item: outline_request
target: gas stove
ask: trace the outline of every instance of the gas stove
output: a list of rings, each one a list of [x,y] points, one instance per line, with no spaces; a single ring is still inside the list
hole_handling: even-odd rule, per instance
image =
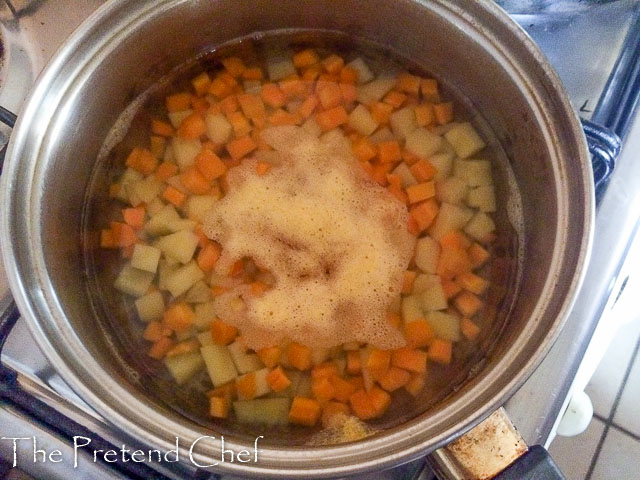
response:
[[[563,331],[543,363],[504,407],[527,443],[548,445],[555,434],[559,420],[574,393],[584,388],[584,378],[577,374],[587,352],[607,326],[600,322],[611,309],[631,272],[626,260],[640,225],[640,162],[634,156],[633,139],[640,138],[640,119],[635,109],[640,93],[640,0],[596,1],[566,0],[500,0],[500,4],[522,25],[540,46],[560,75],[575,108],[583,119],[594,122],[585,126],[594,160],[594,174],[597,183],[598,203],[593,250],[583,286]],[[102,418],[72,392],[41,353],[23,321],[18,319],[2,350],[0,377],[0,437],[23,437],[31,440],[17,442],[16,453],[22,470],[31,477],[51,479],[84,478],[209,478],[209,474],[186,464],[166,463],[159,464],[103,463],[81,453],[76,467],[72,462],[58,462],[35,451],[60,451],[63,459],[74,459],[73,447],[64,434],[71,428],[114,445],[135,445],[135,441]],[[98,0],[0,0],[0,30],[2,38],[2,63],[0,67],[0,106],[17,113],[39,72],[69,33],[104,2]],[[360,478],[433,478],[422,460]],[[11,441],[0,441],[0,480],[12,469],[13,446]],[[19,396],[2,389],[3,382],[16,381],[21,388]],[[11,128],[0,125],[0,149],[8,140]],[[607,127],[624,140],[620,155],[614,137],[598,126]],[[8,292],[5,275],[0,267],[0,299]],[[7,298],[0,302],[0,313],[6,304]],[[4,332],[0,323],[0,349]]]

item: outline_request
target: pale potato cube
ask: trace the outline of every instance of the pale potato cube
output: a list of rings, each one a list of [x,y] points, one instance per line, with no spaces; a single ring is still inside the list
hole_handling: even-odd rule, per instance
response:
[[[208,211],[212,209],[218,199],[217,197],[210,195],[191,195],[187,200],[185,206],[187,217],[192,220],[202,223]]]
[[[175,331],[176,340],[180,342],[182,341],[191,339],[195,337],[198,333],[197,329],[195,327],[191,326],[183,330],[176,332]]]
[[[374,76],[372,72],[368,66],[362,58],[358,57],[345,65],[353,69],[357,72],[357,82],[361,84],[369,82],[373,80]]]
[[[362,85],[358,88],[357,97],[358,102],[367,105],[372,102],[381,100],[396,84],[396,79],[392,77],[383,76],[385,77],[380,77]]]
[[[437,172],[434,178],[437,182],[445,179],[450,176],[451,172],[453,168],[453,162],[454,156],[450,153],[437,153],[430,156],[428,160],[432,165],[436,168]]]
[[[151,217],[144,226],[144,231],[153,236],[161,236],[183,230],[192,230],[195,228],[196,222],[192,220],[181,218],[178,213],[172,205],[165,205],[162,209],[151,215]]]
[[[447,140],[453,147],[460,158],[467,158],[482,150],[486,145],[485,143],[476,130],[470,123],[466,122],[464,123],[457,124],[446,133],[444,135]]]
[[[405,107],[404,109],[398,110],[391,114],[390,119],[390,124],[392,132],[401,140],[405,140],[409,134],[410,134],[418,128],[413,108],[409,107]]]
[[[468,206],[477,208],[483,212],[495,212],[497,208],[494,187],[490,185],[486,185],[471,189],[467,193],[466,201]]]
[[[188,109],[183,111],[169,112],[168,115],[169,119],[174,128],[179,128],[184,119],[193,114],[193,109]]]
[[[161,199],[157,197],[154,199],[146,205],[146,211],[150,217],[160,212],[165,206]]]
[[[434,274],[436,270],[440,253],[440,244],[428,235],[417,240],[415,251],[415,262],[417,267],[424,272]]]
[[[392,141],[396,139],[391,131],[388,127],[383,127],[379,129],[373,134],[368,138],[372,143],[377,144],[383,142]]]
[[[429,231],[429,233],[434,239],[439,241],[443,236],[451,231],[462,229],[469,221],[473,216],[473,210],[463,206],[454,205],[446,202],[441,205],[437,218]]]
[[[195,261],[191,261],[191,262],[183,266],[168,274],[165,282],[166,284],[166,288],[175,298],[189,290],[195,283],[204,278],[204,274]]]
[[[423,128],[417,128],[406,136],[406,142],[405,147],[407,150],[421,158],[427,158],[438,151],[442,140],[440,136],[434,134]]]
[[[312,350],[312,365],[318,365],[326,361],[330,358],[330,349],[326,348],[314,347]]]
[[[256,371],[250,372],[254,376],[255,386],[255,397],[261,397],[271,392],[271,389],[267,381],[267,377],[270,372],[270,368],[263,368]],[[250,373],[248,373],[238,378],[237,381],[241,379]],[[245,400],[240,394],[239,396],[240,400]]]
[[[465,199],[468,188],[465,180],[456,176],[452,176],[436,184],[436,196],[441,202],[445,202],[453,204],[460,204]]]
[[[283,426],[289,424],[288,416],[291,400],[288,398],[280,397],[278,398],[271,398],[247,400],[235,401],[233,404],[234,412],[239,422],[247,424],[255,423],[270,426],[274,426],[279,425]]]
[[[149,203],[160,195],[163,187],[161,182],[154,176],[150,175],[142,180],[130,183],[126,186],[130,205],[135,207],[142,203]]]
[[[206,365],[210,377],[214,387],[223,385],[235,379],[238,374],[230,354],[226,346],[211,343],[201,347],[201,353]]]
[[[409,168],[406,163],[402,162],[392,171],[392,174],[399,176],[401,180],[403,188],[407,188],[409,186],[414,185],[418,183],[414,176],[411,172]]]
[[[200,352],[198,351],[164,358],[165,365],[175,381],[179,386],[185,383],[203,368],[204,368],[205,364],[204,360]]]
[[[425,319],[432,328],[436,337],[449,341],[456,342],[461,339],[460,328],[460,321],[459,317],[453,314],[437,311],[431,311],[426,314]]]
[[[225,144],[230,140],[232,133],[233,127],[223,114],[219,113],[215,114],[213,113],[207,113],[205,116],[205,122],[207,130],[207,135],[211,141],[217,144]]]
[[[162,293],[159,291],[154,291],[138,298],[135,302],[136,311],[141,321],[146,322],[156,321],[162,319],[165,309],[164,299]]]
[[[378,127],[378,123],[374,120],[369,111],[363,104],[359,104],[349,115],[348,125],[359,133],[365,136],[371,135]]]
[[[235,341],[227,346],[228,349],[235,366],[239,373],[244,374],[258,370],[264,367],[264,365],[255,353],[247,353],[243,344],[239,341]]]
[[[158,262],[160,258],[162,251],[155,247],[138,243],[134,247],[133,253],[131,259],[131,265],[135,268],[153,273],[157,271]]]
[[[126,203],[129,203],[129,198],[128,194],[129,186],[134,183],[142,180],[144,177],[141,173],[131,168],[127,168],[120,178],[118,182],[119,187],[115,197],[116,198]]]
[[[115,288],[120,291],[131,296],[140,297],[146,294],[155,275],[152,273],[134,268],[130,263],[126,263],[120,272],[114,283]]]
[[[210,329],[205,330],[207,331],[202,331],[196,335],[196,337],[202,347],[203,346],[214,344]]]
[[[482,243],[486,243],[492,240],[495,229],[495,223],[485,212],[478,211],[464,227],[464,231],[472,238]]]
[[[173,137],[171,145],[175,160],[180,170],[183,170],[194,163],[196,156],[202,151],[202,145],[199,139],[186,139],[178,137]]]
[[[166,183],[171,186],[172,186],[183,193],[187,195],[191,194],[190,193],[189,191],[182,183],[180,174],[167,178]]]
[[[214,301],[210,301],[204,303],[196,304],[194,308],[195,314],[194,322],[194,326],[200,331],[204,331],[211,336],[209,331],[211,324],[217,317],[217,311],[216,306]]]
[[[199,242],[199,237],[193,232],[186,230],[180,230],[180,231],[164,236],[155,241],[154,246],[160,249],[166,256],[174,258],[184,264],[188,263],[192,258],[197,246]]]
[[[317,138],[322,134],[322,130],[316,121],[315,116],[311,116],[302,124],[301,128],[311,135]]]
[[[267,65],[267,69],[269,77],[271,81],[278,81],[283,79],[291,75],[296,75],[296,69],[292,61],[290,56],[284,56],[282,57],[274,57],[268,60]]]
[[[464,178],[470,187],[474,187],[493,184],[490,162],[485,160],[463,160],[457,159],[454,164],[454,175]]]
[[[210,287],[202,280],[194,284],[187,292],[185,297],[185,301],[189,303],[199,304],[204,303],[210,301],[212,296]]]
[[[445,310],[448,306],[446,296],[442,287],[440,276],[433,274],[422,274],[415,278],[413,289],[413,294],[419,296],[423,313],[436,310]]]
[[[167,286],[166,284],[167,280],[179,267],[180,263],[174,260],[175,263],[167,262],[166,257],[160,260],[158,268],[158,288],[161,290],[167,290]]]
[[[403,298],[402,303],[401,311],[403,320],[405,324],[424,318],[421,301],[418,295],[411,295]]]

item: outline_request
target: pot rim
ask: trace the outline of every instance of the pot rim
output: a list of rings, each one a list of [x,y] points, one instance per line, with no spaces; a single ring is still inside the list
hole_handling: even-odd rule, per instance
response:
[[[40,76],[20,114],[9,145],[1,187],[2,203],[0,237],[9,283],[17,304],[41,350],[67,383],[93,408],[119,428],[154,448],[171,449],[176,435],[187,444],[205,432],[189,426],[187,421],[170,421],[172,437],[166,437],[167,429],[156,423],[144,423],[143,418],[150,413],[159,415],[158,410],[141,403],[140,396],[106,376],[97,362],[85,360],[89,354],[66,320],[47,276],[43,253],[39,244],[38,199],[30,180],[38,181],[39,156],[46,154],[50,121],[35,122],[47,98],[49,85],[83,48],[82,63],[73,70],[79,78],[83,69],[97,63],[129,28],[186,0],[168,0],[133,7],[127,0],[112,0],[102,6],[77,29],[63,44]],[[443,15],[461,20],[487,48],[501,49],[500,42],[479,26],[473,17],[473,11],[483,11],[525,49],[530,58],[538,62],[544,72],[546,85],[576,140],[580,144],[584,206],[583,231],[577,254],[566,297],[558,308],[558,318],[518,374],[506,381],[498,375],[510,362],[506,355],[485,375],[486,387],[479,384],[440,410],[416,418],[381,434],[352,443],[333,446],[278,449],[264,446],[261,451],[262,464],[219,463],[218,470],[236,474],[266,475],[275,477],[306,476],[329,477],[384,468],[413,460],[459,436],[485,418],[519,388],[542,360],[558,334],[584,276],[593,234],[594,200],[591,172],[586,145],[578,119],[556,74],[532,40],[502,9],[489,0],[483,0],[465,10],[458,0],[436,0],[428,5]],[[554,271],[559,277],[568,229],[567,199],[560,199],[558,207],[559,223],[554,249]],[[217,440],[193,455],[196,461],[203,464],[221,449]],[[25,209],[32,212],[29,225],[20,225],[16,214]],[[225,439],[225,446],[235,451],[253,446]],[[518,62],[504,54],[506,66],[518,71]],[[467,400],[484,396],[487,400],[480,409]],[[90,35],[101,41],[89,49],[84,42]],[[557,278],[550,275],[543,291],[550,291]],[[518,72],[523,78],[523,88],[533,89],[523,72]],[[101,28],[120,18],[117,29]],[[522,347],[525,342],[521,335],[511,349]],[[37,292],[25,278],[34,276]],[[441,426],[436,435],[429,435],[434,425]],[[59,330],[52,334],[51,327],[43,324],[43,319]],[[70,78],[66,85],[70,91],[76,78]],[[188,458],[187,448],[183,447],[180,456]],[[556,171],[556,184],[562,180]],[[559,183],[557,191],[567,190]],[[545,114],[544,106],[536,105]],[[67,90],[59,94],[61,100]],[[44,312],[48,318],[39,318]]]

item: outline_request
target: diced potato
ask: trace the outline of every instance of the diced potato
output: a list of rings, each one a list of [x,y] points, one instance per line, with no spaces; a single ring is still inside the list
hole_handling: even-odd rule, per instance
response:
[[[367,106],[372,102],[381,100],[396,84],[396,78],[384,76],[373,80],[359,87],[357,93],[357,101]]]
[[[291,75],[296,74],[296,69],[291,59],[291,56],[284,56],[280,57],[275,57],[268,60],[267,65],[267,69],[269,77],[271,81],[278,81],[283,79]]]
[[[183,170],[194,163],[196,157],[203,148],[199,139],[186,139],[179,137],[173,137],[171,145],[176,162],[180,169]]]
[[[452,204],[461,204],[466,197],[468,188],[465,180],[456,176],[452,176],[436,184],[436,193],[438,200]]]
[[[180,230],[180,231],[164,236],[155,241],[154,246],[160,249],[166,256],[174,258],[184,264],[188,263],[192,258],[199,241],[198,236],[192,232],[187,230]]]
[[[144,226],[144,230],[151,235],[155,236],[164,235],[174,232],[170,227],[173,223],[180,220],[180,216],[173,206],[174,205],[165,205],[162,209],[151,215],[151,217]]]
[[[374,75],[368,66],[362,58],[359,57],[345,65],[355,70],[358,74],[357,78],[357,82],[361,84],[369,82],[374,79]]]
[[[217,316],[216,310],[216,306],[214,301],[210,301],[208,302],[195,305],[194,309],[195,313],[194,324],[199,331],[207,330],[207,334],[211,335],[209,330],[212,322]]]
[[[401,311],[403,320],[405,324],[424,318],[424,315],[422,309],[422,304],[419,296],[415,295],[411,295],[403,298],[402,301]]]
[[[371,135],[378,127],[378,123],[374,120],[369,111],[363,104],[359,104],[349,115],[348,125],[359,133],[365,136]]]
[[[187,292],[185,297],[185,301],[189,303],[199,304],[207,302],[211,300],[211,289],[204,281],[200,280],[191,287]]]
[[[218,387],[233,380],[238,376],[238,372],[235,367],[228,349],[223,345],[218,345],[211,343],[200,348],[204,362],[214,387]]]
[[[196,337],[198,340],[201,346],[204,346],[214,344],[210,329],[197,334]]]
[[[426,314],[425,319],[432,328],[436,336],[444,340],[447,340],[455,342],[459,341],[461,337],[460,330],[460,321],[459,317],[453,314],[437,311],[431,311]]]
[[[458,176],[464,179],[470,187],[474,187],[493,184],[490,162],[485,160],[463,160],[457,159],[454,163],[454,175]]]
[[[466,207],[455,205],[449,203],[443,202],[435,221],[429,232],[434,239],[439,241],[444,235],[453,230],[461,230],[469,221],[473,216],[473,210]]]
[[[369,137],[369,139],[372,143],[377,144],[383,142],[396,140],[393,134],[386,126],[377,130],[374,134]]]
[[[394,134],[401,140],[405,140],[407,136],[418,128],[413,108],[409,107],[406,107],[391,114],[390,121],[391,128]],[[417,154],[419,152],[413,152]]]
[[[441,143],[441,137],[432,133],[424,128],[417,128],[406,135],[406,142],[405,147],[407,150],[421,158],[426,158],[437,152]]]
[[[467,158],[482,150],[486,145],[473,126],[469,122],[457,124],[453,127],[444,135],[447,140],[453,147],[460,158]]]
[[[197,336],[198,330],[194,327],[190,327],[180,331],[179,331],[175,333],[176,337],[176,340],[180,342],[186,340],[191,339]]]
[[[429,236],[426,236],[419,239],[416,244],[415,253],[415,262],[417,267],[424,272],[434,274],[436,270],[440,253],[440,247],[439,243]]]
[[[127,262],[120,272],[114,283],[115,288],[126,294],[137,297],[140,297],[147,293],[148,290],[155,275],[152,273],[134,268]]]
[[[186,110],[173,112],[168,112],[169,119],[174,128],[179,128],[183,120],[189,116],[194,112],[191,108]]]
[[[448,306],[446,296],[442,287],[441,281],[439,275],[429,274],[421,274],[415,279],[413,287],[413,294],[419,296],[421,303],[422,310],[425,312],[437,310],[445,310]]]
[[[406,163],[402,162],[392,171],[392,174],[399,176],[402,182],[403,189],[409,186],[414,185],[418,183]]]
[[[256,423],[271,426],[288,424],[288,416],[291,400],[288,398],[281,397],[279,398],[271,398],[247,400],[235,401],[233,404],[234,412],[239,422],[244,423]]]
[[[493,233],[495,230],[495,223],[485,212],[478,211],[465,226],[464,231],[472,238],[482,243],[490,242],[493,237]]]
[[[250,374],[254,375],[255,385],[255,392],[254,397],[261,397],[271,392],[271,389],[267,381],[267,376],[271,370],[268,368],[263,368],[256,371],[252,371]],[[239,377],[237,381],[241,380],[246,374]],[[239,395],[241,400],[246,400],[246,399]]]
[[[160,291],[154,291],[138,298],[135,302],[136,310],[140,319],[145,322],[149,322],[162,319],[165,309],[164,299]]]
[[[235,341],[227,346],[228,349],[235,366],[239,373],[244,374],[258,370],[264,367],[263,363],[255,353],[247,353],[244,346],[239,341]]]
[[[318,365],[326,361],[330,358],[330,349],[326,348],[321,348],[317,347],[312,349],[312,365]]]
[[[140,181],[144,178],[141,173],[131,168],[127,168],[120,178],[118,183],[119,187],[118,191],[115,197],[120,200],[124,202],[129,202],[128,191],[130,185],[136,182]]]
[[[317,123],[314,116],[310,116],[301,126],[305,131],[317,138],[321,135],[322,131],[321,127]]]
[[[288,370],[288,369],[284,371],[291,384],[287,388],[278,392],[270,392],[267,396],[275,398],[279,397],[286,398],[292,398],[295,394],[302,376],[305,375],[304,373],[298,370]]]
[[[165,365],[175,381],[179,386],[186,382],[202,369],[206,365],[200,352],[193,352],[164,358]]]
[[[131,259],[131,265],[135,268],[153,273],[157,271],[158,264],[162,251],[155,247],[138,243],[134,247],[133,253]]]
[[[214,196],[210,195],[190,195],[186,202],[186,213],[188,218],[201,223],[205,217],[207,212],[214,206],[218,199]]]
[[[217,113],[219,114],[207,113],[205,116],[205,121],[207,129],[207,135],[211,141],[217,144],[224,144],[230,140],[233,129],[231,124],[222,113]]]
[[[157,197],[152,200],[152,201],[147,203],[146,208],[146,212],[151,216],[155,215],[163,209],[165,205],[164,204],[161,199]]]
[[[471,189],[467,192],[466,201],[468,206],[477,208],[483,212],[495,212],[497,208],[495,196],[494,187],[489,185],[486,185]]]
[[[450,153],[437,153],[429,157],[429,162],[436,168],[437,172],[434,178],[436,181],[440,181],[446,179],[451,173],[453,166],[453,160],[454,156]]]
[[[166,284],[166,288],[175,298],[190,289],[195,283],[204,278],[204,274],[194,260],[185,265],[168,274],[165,282]]]
[[[179,267],[180,263],[172,259],[170,263],[167,258],[164,258],[159,261],[158,270],[158,288],[161,290],[167,290],[167,280]]]
[[[320,141],[325,145],[331,149],[334,149],[340,152],[348,151],[350,148],[350,144],[348,140],[345,136],[342,129],[336,128],[325,133],[320,137]]]
[[[129,201],[130,204],[135,207],[142,203],[148,203],[158,197],[162,190],[162,183],[152,175],[151,175],[142,180],[129,183],[126,187]]]

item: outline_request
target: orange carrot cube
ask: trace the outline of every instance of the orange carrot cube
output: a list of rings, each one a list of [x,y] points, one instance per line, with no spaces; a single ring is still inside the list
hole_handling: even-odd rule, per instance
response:
[[[212,417],[217,418],[227,418],[229,411],[229,402],[226,398],[222,397],[212,396],[210,399],[210,407],[209,412]]]
[[[341,125],[347,123],[348,119],[348,114],[343,106],[341,105],[336,107],[320,112],[316,114],[316,121],[323,131],[328,131]]]
[[[402,158],[401,151],[399,143],[395,139],[390,141],[386,141],[378,143],[378,158],[381,163],[394,163],[400,161]]]
[[[426,369],[427,354],[420,350],[408,347],[404,347],[393,351],[391,360],[391,364],[396,367],[418,373],[424,373]]]
[[[321,408],[320,404],[317,400],[313,399],[296,396],[292,402],[289,413],[289,419],[292,423],[309,427],[313,427],[319,419],[321,414]]]
[[[464,291],[457,295],[454,300],[454,304],[456,308],[463,315],[467,317],[473,317],[483,306],[483,302],[477,296],[472,293],[468,291]]]
[[[440,339],[435,339],[431,344],[428,349],[427,355],[429,360],[433,361],[440,364],[447,365],[451,362],[452,356],[452,342]]]
[[[275,367],[277,365],[281,355],[281,351],[280,347],[273,346],[271,347],[266,347],[261,349],[256,352],[261,361],[265,364],[266,367],[271,368]]]
[[[292,341],[287,347],[287,360],[290,365],[295,368],[302,371],[307,370],[311,367],[312,361],[312,353],[310,348],[304,345]]]
[[[245,71],[246,67],[242,59],[235,57],[228,57],[224,59],[223,58],[222,63],[228,73],[233,77],[240,77],[243,73]]]
[[[183,92],[167,96],[165,100],[166,107],[169,112],[183,111],[189,109],[191,105],[191,96],[188,92]]]
[[[166,122],[160,120],[154,119],[151,123],[151,129],[153,134],[165,137],[170,137],[174,135],[175,131],[172,125]]]
[[[269,385],[274,392],[279,392],[288,388],[291,384],[290,380],[280,366],[270,371],[266,378]]]
[[[378,381],[381,387],[388,392],[394,391],[404,386],[409,382],[411,375],[408,371],[392,366],[387,371]]]
[[[172,186],[168,186],[164,191],[162,197],[170,203],[178,207],[182,205],[186,199],[186,195],[182,192]]]
[[[148,352],[149,356],[157,360],[160,360],[166,356],[166,354],[174,344],[173,340],[167,337],[162,337],[155,341]]]
[[[420,86],[421,80],[419,77],[412,75],[408,73],[400,73],[397,78],[396,88],[401,91],[412,95],[417,96],[420,90]]]
[[[223,161],[212,151],[208,149],[203,149],[195,158],[194,164],[197,169],[208,182],[212,181],[220,177],[227,171],[227,167]]]
[[[424,159],[420,159],[410,167],[410,171],[419,182],[425,182],[430,180],[437,174],[437,170],[428,160]]]
[[[437,122],[440,125],[444,125],[453,121],[453,102],[446,102],[444,103],[438,103],[434,105],[434,111]]]
[[[462,318],[460,325],[461,331],[464,337],[471,341],[475,340],[478,336],[480,332],[480,327],[474,322],[467,318]]]
[[[321,422],[323,427],[326,428],[334,426],[337,426],[337,421],[341,418],[345,418],[350,415],[351,409],[347,404],[339,402],[334,401],[330,401],[322,406],[322,413]]]
[[[408,199],[409,203],[414,204],[425,200],[431,198],[435,196],[435,183],[432,181],[425,182],[408,186],[406,192]]]
[[[431,198],[410,208],[410,215],[416,223],[419,231],[423,231],[428,228],[436,217],[439,211],[439,207],[435,199]]]
[[[171,305],[165,312],[162,321],[163,325],[177,332],[183,331],[189,328],[193,323],[195,316],[195,314],[191,307],[185,302],[181,302]]]
[[[293,63],[296,68],[305,68],[318,63],[320,59],[317,53],[312,49],[306,49],[301,51],[294,54],[292,59]]]
[[[122,209],[122,214],[124,219],[127,224],[136,229],[142,228],[144,223],[145,213],[145,208],[141,206],[137,207]]]
[[[423,319],[418,320],[407,323],[404,328],[406,341],[407,340],[408,347],[417,348],[428,346],[432,342],[435,337],[434,331],[427,321]]]
[[[340,72],[344,65],[344,60],[338,55],[333,54],[322,60],[322,64],[324,68],[328,73],[332,74],[336,74]]]
[[[257,145],[252,138],[246,135],[242,137],[235,139],[226,144],[226,148],[232,158],[237,160],[242,158],[256,149]]]

